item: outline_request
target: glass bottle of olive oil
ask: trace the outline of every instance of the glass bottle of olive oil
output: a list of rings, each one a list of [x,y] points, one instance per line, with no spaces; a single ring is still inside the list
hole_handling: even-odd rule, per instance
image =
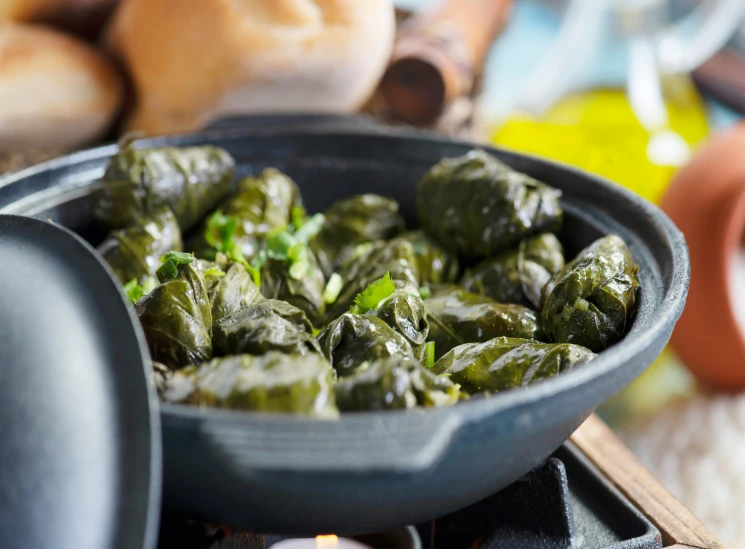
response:
[[[494,130],[491,136],[492,143],[516,150],[550,158],[570,164],[605,177],[626,187],[653,202],[659,202],[675,171],[688,160],[691,150],[709,133],[704,103],[691,82],[686,77],[677,77],[665,83],[663,96],[668,122],[662,129],[651,130],[640,121],[633,109],[626,90],[622,88],[599,88],[573,93],[560,99],[538,117],[517,111]]]

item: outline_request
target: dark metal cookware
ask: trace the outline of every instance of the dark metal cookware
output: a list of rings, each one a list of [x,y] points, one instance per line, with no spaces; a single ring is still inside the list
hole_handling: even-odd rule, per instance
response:
[[[164,497],[168,506],[207,519],[216,519],[260,531],[284,533],[357,533],[384,529],[441,515],[481,499],[519,478],[546,458],[605,400],[637,377],[661,353],[682,310],[689,280],[688,252],[682,235],[658,208],[604,179],[549,161],[489,148],[508,164],[562,190],[566,219],[561,238],[571,255],[604,233],[619,233],[628,243],[640,267],[640,290],[637,316],[627,337],[587,366],[524,389],[466,402],[449,409],[347,414],[338,421],[312,421],[307,419],[161,405],[165,466]],[[148,141],[180,145],[208,143],[226,148],[236,159],[241,175],[274,165],[297,180],[309,211],[319,211],[343,196],[373,191],[396,198],[410,225],[415,223],[415,187],[421,175],[442,157],[464,154],[472,145],[434,136],[379,129],[315,117],[314,124],[293,117],[236,122],[198,135]],[[50,217],[95,241],[103,235],[93,224],[89,197],[114,145],[75,154],[11,176],[0,183],[0,206],[4,212]]]
[[[157,397],[145,365],[148,356],[145,338],[106,265],[82,239],[66,230],[36,219],[0,215],[0,419],[0,547],[51,549],[146,549],[155,547],[161,488],[161,438]]]

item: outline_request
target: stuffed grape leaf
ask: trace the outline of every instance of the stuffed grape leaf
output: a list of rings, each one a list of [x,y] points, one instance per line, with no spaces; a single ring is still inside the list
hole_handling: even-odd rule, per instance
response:
[[[381,410],[411,408],[418,406],[428,407],[449,406],[456,404],[459,399],[461,389],[446,376],[437,376],[423,366],[411,360],[398,357],[390,357],[362,366],[352,374],[337,381],[335,388],[337,406],[342,412],[349,411]]]
[[[230,235],[233,244],[238,247],[248,261],[253,260],[262,248],[265,240],[270,231],[286,227],[290,224],[292,208],[300,203],[300,194],[296,185],[288,176],[273,168],[267,168],[257,176],[244,178],[238,184],[236,192],[221,204],[218,209],[224,217],[235,223]],[[203,225],[191,243],[191,247],[197,256],[211,259],[215,257],[216,251],[206,237],[208,231],[215,230],[209,218]],[[217,250],[225,252],[230,250]]]
[[[556,375],[592,360],[596,355],[585,347],[569,344],[548,344],[520,338],[499,337],[482,343],[472,343],[460,345],[452,349],[432,366],[432,372],[439,375],[446,374],[465,391],[472,394],[487,391],[493,392],[526,386],[535,381]]]
[[[484,151],[474,150],[460,157],[443,159],[426,174],[419,184],[417,194],[419,221],[426,232],[447,247],[467,257],[488,257],[517,244],[523,239],[542,232],[555,232],[560,228],[563,214],[559,202],[559,191],[522,173],[515,171]]]
[[[322,355],[314,354],[306,356],[290,355],[275,351],[260,355],[240,355],[218,358],[197,366],[191,366],[170,375],[164,395],[165,401],[220,408],[304,415],[321,418],[338,418],[333,385],[334,371]]]
[[[224,257],[219,256],[216,262],[205,260],[196,260],[197,267],[204,276],[211,307],[213,325],[223,318],[249,306],[254,303],[263,299],[258,286],[253,282],[252,278],[241,263],[231,262]]]
[[[364,363],[392,356],[414,359],[413,353],[408,341],[379,318],[363,314],[356,314],[346,313],[327,326],[318,336],[318,340],[323,352],[339,375],[344,376],[349,375]]]
[[[104,241],[97,249],[112,269],[121,283],[125,284],[131,280],[142,281],[146,276],[154,277],[157,269],[161,266],[160,257],[170,250],[181,251],[183,246],[180,230],[175,216],[167,206],[161,206],[148,214],[137,218],[135,222],[124,228],[111,231]]]
[[[177,276],[164,281],[149,294],[138,301],[135,307],[146,337],[152,360],[163,363],[173,370],[192,364],[197,364],[210,359],[213,353],[212,342],[212,322],[211,307],[204,278],[193,262],[178,265]]]
[[[219,203],[228,192],[233,180],[235,161],[225,150],[211,146],[189,147],[165,147],[138,149],[129,143],[111,158],[102,180],[102,188],[94,195],[94,215],[99,222],[114,228],[124,227],[135,222],[140,216],[150,213],[164,205],[169,206],[175,215],[182,231],[186,232]]]
[[[313,334],[313,328],[303,311],[283,301],[266,299],[242,309],[216,322],[213,328],[213,342],[215,355],[252,354],[258,355],[274,350],[290,354],[304,355],[312,353],[322,353],[318,343]]]
[[[326,221],[322,231],[311,245],[317,256],[322,269],[327,278],[339,267],[344,258],[352,254],[355,245],[378,240],[387,240],[402,232],[405,226],[404,221],[398,212],[399,206],[395,200],[374,194],[363,194],[339,200],[324,212]]]
[[[424,303],[417,288],[410,283],[394,280],[393,283],[395,290],[374,308],[365,313],[381,319],[398,333],[404,336],[409,343],[415,358],[421,362],[424,358],[425,345],[429,334],[429,327]]]
[[[365,290],[369,284],[389,273],[391,279],[409,283],[418,288],[418,279],[416,273],[416,260],[413,247],[410,242],[399,239],[388,241],[377,241],[369,246],[365,252],[348,263],[339,272],[343,281],[343,286],[336,300],[332,304],[328,304],[325,319],[327,323],[350,309],[357,295]]]
[[[623,337],[635,311],[636,292],[639,286],[637,276],[638,267],[634,262],[630,251],[621,237],[612,235],[599,239],[582,251],[549,281],[546,288],[542,316],[547,334],[551,341],[582,345],[596,352],[600,351],[617,342]]]
[[[435,343],[435,354],[438,359],[458,345],[483,342],[500,336],[530,339],[543,339],[544,335],[540,325],[539,314],[521,305],[497,303],[484,296],[473,294],[456,285],[442,285],[434,288],[431,297],[425,300],[425,304],[430,330],[429,339]]]
[[[416,270],[420,286],[427,286],[431,284],[452,283],[457,280],[459,269],[459,262],[456,254],[450,252],[423,231],[419,230],[405,233],[399,238],[408,241],[412,244],[416,259]]]
[[[544,233],[521,241],[518,246],[505,251],[490,259],[485,260],[466,272],[460,283],[466,290],[487,296],[501,303],[516,303],[540,310],[543,289],[553,275],[564,266],[563,248],[556,236],[550,233]]]

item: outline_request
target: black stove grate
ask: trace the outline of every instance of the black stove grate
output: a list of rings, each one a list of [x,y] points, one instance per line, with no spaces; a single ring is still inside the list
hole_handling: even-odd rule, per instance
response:
[[[658,531],[571,443],[567,443],[540,467],[505,489],[467,508],[417,527],[424,549],[658,549],[662,547],[661,537]],[[270,549],[263,536],[244,533],[233,533],[224,528],[216,528],[163,516],[159,549]],[[267,535],[266,541],[271,543],[281,538]],[[386,542],[385,549],[392,547]]]

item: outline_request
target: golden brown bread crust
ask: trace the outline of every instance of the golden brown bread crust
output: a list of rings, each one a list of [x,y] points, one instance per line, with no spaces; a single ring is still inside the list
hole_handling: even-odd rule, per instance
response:
[[[0,152],[34,149],[68,150],[87,143],[100,136],[107,130],[118,110],[121,100],[120,79],[111,64],[98,52],[80,41],[45,27],[14,23],[0,23]]]
[[[107,42],[129,68],[138,95],[137,104],[128,126],[148,133],[167,133],[197,129],[220,115],[262,111],[354,111],[362,105],[375,88],[389,57],[395,31],[394,12],[391,0],[212,0],[208,3],[189,0],[125,0],[117,9],[108,32]]]

